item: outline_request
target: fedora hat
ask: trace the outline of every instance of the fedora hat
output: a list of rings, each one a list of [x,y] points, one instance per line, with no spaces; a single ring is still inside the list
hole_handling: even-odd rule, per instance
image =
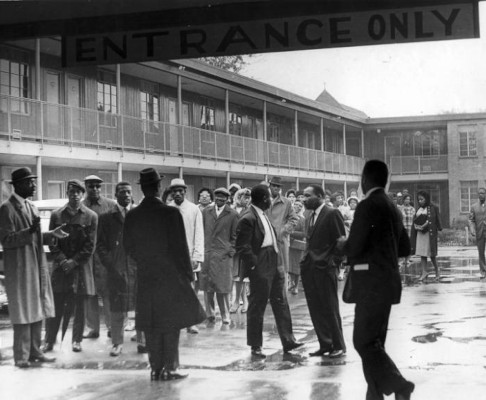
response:
[[[282,186],[282,178],[277,176],[278,177],[272,177],[270,181],[269,182],[270,185]]]
[[[177,187],[181,187],[185,189],[187,188],[187,184],[186,186],[184,179],[179,178],[175,178],[171,180],[171,185],[170,183],[169,189],[173,189]]]
[[[153,168],[146,168],[139,172],[140,177],[139,181],[137,183],[141,185],[145,185],[155,183],[161,181],[162,177],[164,176],[160,174]]]
[[[13,184],[23,180],[33,178],[37,178],[37,175],[32,174],[32,172],[30,168],[26,167],[23,167],[16,170],[11,173],[11,179],[10,183]]]

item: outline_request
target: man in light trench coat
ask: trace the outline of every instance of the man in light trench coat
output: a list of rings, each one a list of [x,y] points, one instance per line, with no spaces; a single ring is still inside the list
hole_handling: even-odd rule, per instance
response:
[[[13,170],[10,183],[14,186],[14,193],[0,206],[0,239],[4,252],[4,259],[6,290],[9,303],[9,313],[14,332],[14,341],[13,345],[15,365],[20,368],[30,368],[30,362],[54,362],[55,358],[46,357],[40,349],[41,341],[42,320],[54,316],[54,305],[53,296],[47,263],[42,244],[48,244],[56,238],[62,238],[67,236],[61,226],[52,231],[42,233],[40,229],[40,219],[38,210],[27,198],[33,196],[37,187],[36,177],[28,167]]]

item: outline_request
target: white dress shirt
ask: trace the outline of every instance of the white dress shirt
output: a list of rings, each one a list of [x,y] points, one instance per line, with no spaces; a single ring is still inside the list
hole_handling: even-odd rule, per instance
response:
[[[262,248],[269,247],[273,246],[277,254],[278,250],[275,233],[268,218],[260,208],[254,205],[252,205],[256,211],[263,225],[265,233],[264,234],[264,239],[262,243]]]

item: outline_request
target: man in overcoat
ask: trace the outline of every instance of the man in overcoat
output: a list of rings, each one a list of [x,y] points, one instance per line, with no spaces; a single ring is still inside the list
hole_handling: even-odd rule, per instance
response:
[[[481,279],[486,278],[486,261],[485,254],[486,232],[486,206],[485,202],[486,196],[486,188],[478,188],[478,202],[472,205],[469,216],[469,227],[472,236],[476,238],[476,242],[479,256],[479,264]]]
[[[327,207],[324,202],[324,189],[319,185],[309,185],[304,191],[304,206],[311,212],[307,214],[305,222],[305,230],[307,234],[306,248],[300,264],[302,281],[309,311],[319,343],[319,349],[309,354],[313,356],[322,356],[326,355],[333,359],[344,356],[346,349],[343,335],[337,290],[338,286],[338,270],[342,259],[337,256],[336,244],[338,239],[345,234],[344,220],[339,209]]]
[[[231,193],[225,188],[222,187],[214,190],[215,204],[204,209],[203,214],[204,236],[204,245],[205,253],[203,266],[200,275],[200,284],[201,288],[204,292],[205,306],[209,322],[215,322],[215,313],[214,294],[216,296],[223,324],[230,324],[229,307],[229,296],[232,290],[233,268],[233,257],[235,252],[236,229],[238,218],[238,214],[227,203]]]
[[[103,302],[103,312],[105,320],[105,324],[108,330],[108,336],[111,336],[110,307],[110,301],[109,291],[107,285],[107,272],[101,262],[96,250],[89,261],[92,265],[94,279],[96,291],[96,296],[91,296],[86,299],[86,326],[89,332],[83,337],[91,339],[95,339],[99,337],[100,329],[100,314],[99,299],[101,298]],[[116,202],[101,195],[101,189],[103,182],[101,178],[95,175],[89,175],[84,178],[86,193],[86,197],[83,201],[83,205],[93,211],[99,216],[116,208]]]
[[[128,311],[135,311],[136,269],[136,265],[133,259],[127,256],[123,244],[123,228],[126,215],[133,206],[132,201],[132,188],[129,182],[122,181],[116,184],[115,197],[117,201],[117,206],[109,212],[102,214],[99,218],[97,244],[97,250],[100,260],[107,271],[107,286],[110,298],[111,330],[112,348],[110,356],[119,356],[123,349],[124,337],[124,328],[127,321]],[[136,336],[141,336],[139,331]]]
[[[62,319],[71,317],[65,311],[73,308],[74,314],[72,341],[72,351],[77,352],[82,351],[81,343],[83,337],[86,297],[96,295],[92,268],[89,261],[95,249],[98,218],[96,214],[81,203],[85,190],[84,186],[78,179],[68,180],[67,189],[68,204],[52,212],[50,219],[50,230],[61,226],[69,233],[68,237],[58,240],[55,244],[50,246],[51,253],[54,257],[51,280],[54,294],[55,312],[55,317],[47,319],[46,326],[46,333],[44,351],[52,351]]]
[[[67,235],[60,227],[52,231],[42,233],[40,229],[40,219],[38,210],[28,198],[34,195],[37,186],[36,177],[27,166],[11,172],[11,182],[15,192],[0,206],[0,241],[3,247],[6,291],[9,304],[9,315],[13,326],[14,338],[13,345],[15,366],[22,368],[30,367],[30,361],[47,362],[53,362],[54,358],[46,357],[41,350],[41,338],[42,322],[45,318],[54,317],[54,301],[48,267],[42,244],[49,244],[56,238],[61,238]]]
[[[353,339],[354,346],[362,360],[364,374],[368,385],[366,400],[383,400],[385,395],[395,394],[395,400],[409,400],[414,387],[413,383],[405,379],[385,350],[385,343],[391,306],[400,302],[401,292],[401,281],[398,265],[398,258],[408,256],[410,252],[410,242],[399,211],[385,193],[389,170],[384,162],[377,160],[370,160],[364,166],[361,181],[361,185],[365,198],[358,204],[348,239],[340,238],[338,247],[348,256],[348,261],[351,267],[345,289],[348,294],[345,298],[346,302],[356,303]]]
[[[197,294],[199,290],[198,280],[204,258],[204,233],[202,212],[197,205],[186,199],[186,192],[187,186],[183,179],[177,178],[171,180],[170,189],[173,201],[168,204],[177,208],[181,213],[184,223],[185,232],[190,256],[193,268],[195,281],[194,286],[195,293]],[[197,326],[187,327],[187,333],[196,334],[199,332]]]
[[[191,286],[193,271],[186,240],[182,216],[178,210],[162,203],[161,198],[160,175],[152,168],[146,168],[140,172],[140,183],[144,198],[141,203],[127,214],[124,225],[123,244],[127,254],[136,261],[137,269],[136,328],[145,332],[151,368],[151,380],[181,379],[188,376],[179,370],[179,339],[180,329],[195,325],[205,320],[206,316]]]
[[[271,196],[272,196],[270,206],[265,212],[276,231],[279,251],[279,262],[283,267],[286,274],[289,270],[289,260],[290,234],[294,229],[298,222],[298,217],[293,208],[290,200],[285,197],[281,194],[282,181],[280,177],[274,177],[269,181]]]
[[[286,295],[285,278],[285,272],[283,266],[279,264],[277,258],[279,250],[277,242],[277,233],[264,212],[271,206],[271,195],[267,185],[260,184],[252,188],[251,195],[252,203],[249,210],[240,217],[237,227],[236,249],[240,257],[242,264],[250,281],[249,307],[247,313],[247,343],[251,348],[251,355],[256,358],[265,358],[266,356],[262,351],[263,337],[262,333],[265,310],[269,299],[272,309],[284,352],[288,352],[303,345],[295,340],[293,333],[291,315]]]

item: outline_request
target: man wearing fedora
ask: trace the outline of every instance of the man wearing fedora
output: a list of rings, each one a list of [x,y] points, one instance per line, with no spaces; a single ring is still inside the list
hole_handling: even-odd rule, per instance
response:
[[[270,206],[265,212],[277,233],[277,239],[279,251],[279,262],[284,268],[285,274],[287,274],[289,270],[289,262],[290,234],[295,228],[298,222],[298,217],[293,208],[290,200],[281,194],[282,181],[281,177],[272,177],[269,184],[271,195],[271,202]]]
[[[107,271],[101,262],[98,252],[96,250],[90,260],[93,272],[96,290],[96,295],[88,297],[86,301],[86,326],[89,331],[83,338],[95,339],[99,337],[100,329],[100,315],[99,298],[101,298],[103,303],[103,312],[105,320],[105,324],[108,330],[108,336],[111,337],[111,325],[110,302],[109,291],[107,285]],[[84,178],[86,193],[86,198],[82,201],[86,207],[93,211],[99,216],[111,211],[116,208],[116,201],[107,198],[101,195],[101,188],[103,181],[101,178],[95,175],[89,175]]]
[[[42,233],[40,229],[40,219],[38,210],[28,198],[34,195],[37,184],[37,176],[33,174],[29,168],[23,167],[12,172],[10,182],[14,189],[12,195],[0,207],[0,239],[4,252],[4,260],[6,291],[9,303],[9,315],[13,325],[14,337],[13,349],[15,365],[21,368],[26,368],[30,366],[30,362],[52,362],[56,359],[47,357],[40,351],[41,339],[42,321],[46,318],[54,316],[54,301],[48,267],[42,244],[50,244],[53,240],[67,236],[61,226],[52,231]]]
[[[205,320],[206,316],[191,285],[194,275],[186,238],[183,219],[181,213],[173,207],[165,205],[161,200],[161,176],[152,168],[146,168],[140,172],[140,183],[144,198],[140,205],[129,212],[124,220],[123,243],[126,253],[136,261],[137,271],[136,328],[144,331],[148,350],[152,380],[170,380],[184,378],[188,375],[179,371],[179,338],[180,330],[197,324]]]
[[[204,238],[203,219],[202,214],[198,206],[186,199],[186,192],[187,186],[183,179],[177,178],[171,180],[169,188],[173,199],[168,205],[178,208],[181,213],[184,223],[185,232],[195,279],[194,284],[195,293],[198,294],[198,276],[201,269],[201,265],[204,260]],[[197,334],[198,330],[197,326],[192,326],[187,328],[187,332],[193,334]]]

